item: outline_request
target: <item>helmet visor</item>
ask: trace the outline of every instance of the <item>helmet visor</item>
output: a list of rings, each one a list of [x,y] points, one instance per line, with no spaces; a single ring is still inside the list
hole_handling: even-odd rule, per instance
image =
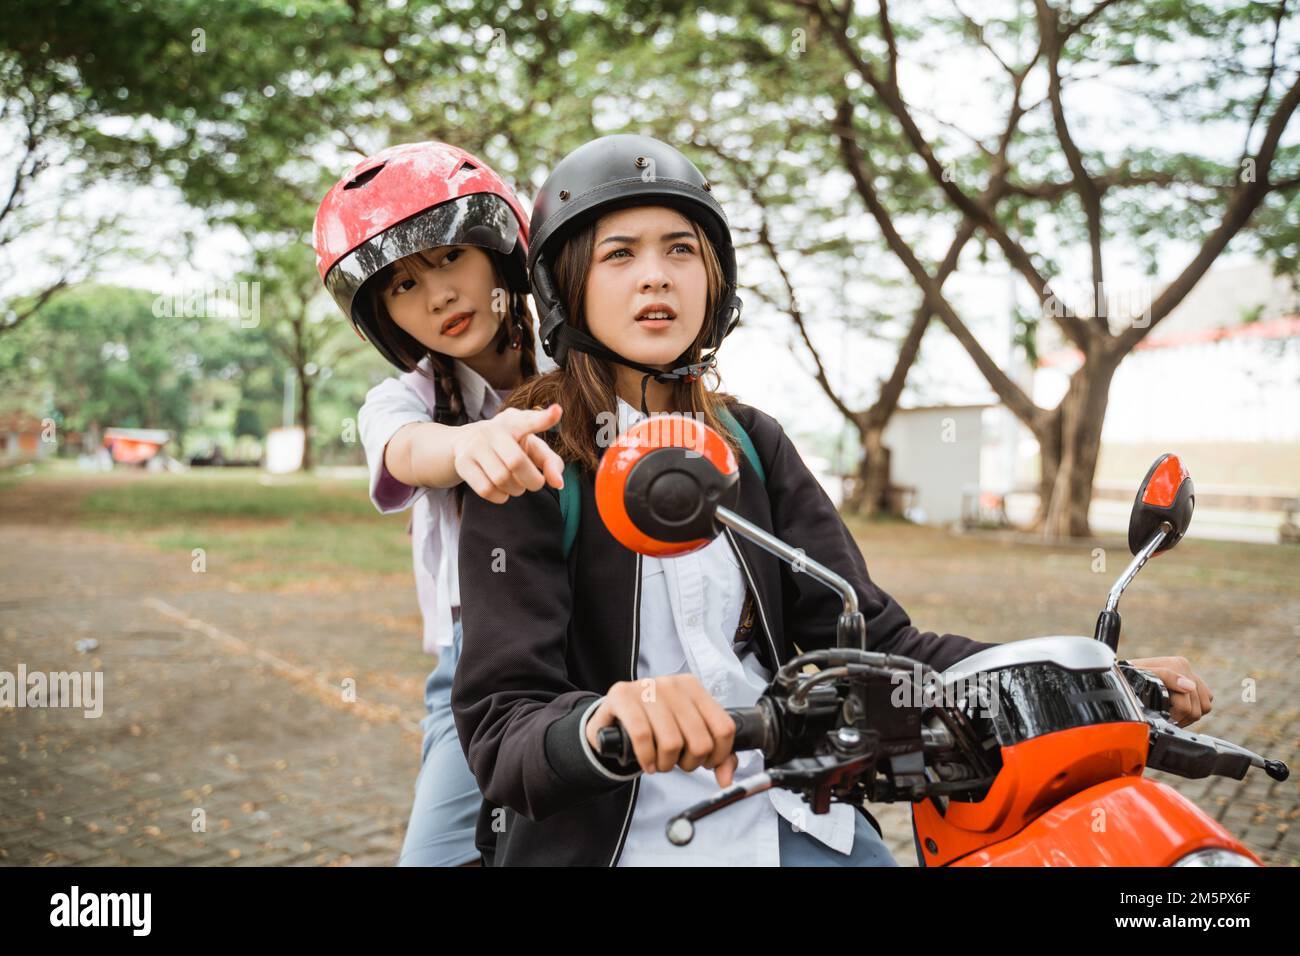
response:
[[[324,284],[346,316],[353,317],[353,305],[361,286],[383,268],[413,253],[450,245],[473,245],[509,255],[515,247],[519,234],[519,222],[505,201],[491,193],[475,193],[431,208],[396,224],[362,244],[338,260],[326,277]]]

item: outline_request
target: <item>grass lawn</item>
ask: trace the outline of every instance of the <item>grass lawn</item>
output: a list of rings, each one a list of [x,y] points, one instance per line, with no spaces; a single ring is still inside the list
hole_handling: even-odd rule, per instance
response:
[[[132,473],[89,474],[57,468],[40,468],[28,479],[0,476],[0,492],[23,498],[23,492],[56,486],[66,499],[50,516],[74,521],[95,530],[131,536],[161,549],[191,551],[202,548],[209,563],[220,560],[229,578],[246,588],[267,589],[350,586],[374,576],[399,575],[408,580],[411,573],[410,539],[405,533],[409,513],[381,516],[369,501],[365,481],[293,476],[270,476],[252,469],[198,471],[180,475]]]

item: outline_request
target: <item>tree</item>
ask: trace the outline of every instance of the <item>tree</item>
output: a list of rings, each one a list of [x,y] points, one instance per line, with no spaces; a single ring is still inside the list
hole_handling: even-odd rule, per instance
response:
[[[53,418],[61,431],[82,432],[104,426],[161,428],[171,431],[179,443],[188,427],[189,395],[203,373],[204,336],[212,334],[199,319],[155,314],[153,295],[143,290],[97,285],[74,286],[44,306],[40,326],[29,325],[0,338],[0,383],[8,401],[19,401]]]
[[[1033,432],[1041,448],[1040,525],[1048,535],[1084,535],[1110,382],[1120,362],[1182,301],[1217,258],[1260,210],[1266,248],[1295,248],[1296,227],[1286,225],[1284,211],[1294,199],[1300,150],[1281,141],[1300,99],[1300,75],[1287,75],[1285,64],[1295,64],[1294,41],[1283,41],[1284,28],[1295,20],[1285,4],[1121,3],[1102,0],[1082,13],[1036,0],[1030,14],[1018,3],[1011,14],[979,23],[957,9],[952,17],[896,22],[884,0],[873,17],[817,0],[799,0],[862,86],[840,92],[832,129],[857,192],[928,305],[961,343],[1000,398]],[[887,174],[864,119],[883,104],[940,196],[986,235],[1029,288],[1047,318],[1084,357],[1057,407],[1041,409],[988,355],[901,232],[877,181]],[[922,111],[905,98],[899,76],[899,63],[926,29],[959,29],[991,56],[1007,79],[1010,143],[989,148],[975,133],[964,132],[962,147],[922,130]],[[1135,72],[1145,81],[1142,95],[1196,124],[1236,121],[1246,146],[1229,170],[1208,154],[1156,148],[1109,149],[1083,144],[1064,92],[1088,66],[1112,76]],[[1105,308],[1105,239],[1125,232],[1153,258],[1161,243],[1142,238],[1152,231],[1213,218],[1197,250],[1175,279],[1140,313],[1111,315]],[[1061,237],[1087,243],[1092,292],[1082,304],[1070,304],[1052,288],[1052,255],[1034,249],[1035,223],[1046,214],[1083,227]],[[1207,51],[1204,57],[1180,56],[1201,71],[1187,84],[1159,76],[1159,65],[1179,61],[1179,45]],[[1022,103],[1026,77],[1035,72],[1047,95],[1031,107]],[[1003,189],[989,192],[997,182],[998,156],[1015,172]],[[1263,47],[1270,52],[1256,67],[1247,54]],[[1048,116],[1028,129],[1020,121],[1043,112]],[[972,183],[982,175],[984,186],[978,195]],[[1205,90],[1218,94],[1207,107]],[[1141,194],[1157,198],[1142,206]]]
[[[91,169],[76,154],[75,145],[91,124],[91,111],[60,72],[30,75],[12,53],[0,49],[0,140],[13,146],[0,155],[0,219],[0,298],[10,303],[0,315],[0,335],[16,330],[61,292],[88,279],[111,251],[122,252],[127,222],[122,210],[86,202],[87,192],[98,184]]]
[[[331,375],[338,364],[361,352],[361,343],[338,317],[332,303],[323,301],[320,280],[313,266],[310,250],[301,245],[286,244],[258,253],[254,273],[265,289],[267,319],[259,333],[293,371],[298,390],[296,409],[297,423],[304,433],[303,469],[310,471],[313,466],[314,397],[317,385],[323,377]]]
[[[62,95],[78,106],[78,123],[62,130],[61,147],[75,148],[91,181],[114,174],[146,185],[163,176],[214,224],[233,224],[250,243],[249,281],[265,284],[274,315],[263,331],[297,376],[300,392],[299,419],[310,432],[316,374],[339,356],[319,353],[346,322],[336,314],[315,323],[308,303],[321,289],[312,268],[308,240],[317,203],[340,173],[363,155],[395,142],[437,138],[489,155],[493,166],[526,182],[590,132],[588,102],[601,81],[598,73],[571,76],[568,61],[570,47],[613,49],[613,34],[597,10],[553,18],[533,0],[511,7],[487,3],[443,4],[419,0],[397,7],[346,2],[263,3],[145,2],[125,7],[113,0],[78,2],[15,0],[0,23],[0,50],[17,86],[56,77]],[[562,125],[570,140],[553,135]]]

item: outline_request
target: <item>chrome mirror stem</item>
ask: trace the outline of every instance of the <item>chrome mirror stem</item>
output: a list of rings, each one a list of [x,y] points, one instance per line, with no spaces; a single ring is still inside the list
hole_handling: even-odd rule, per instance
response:
[[[1120,598],[1124,591],[1148,560],[1173,529],[1172,525],[1168,522],[1162,522],[1158,530],[1135,556],[1131,562],[1115,583],[1109,593],[1105,609],[1107,611],[1115,611]]]
[[[795,549],[727,508],[717,507],[715,514],[715,520],[738,533],[765,550],[790,564],[795,571],[806,571],[829,588],[839,593],[844,603],[844,614],[856,614],[859,609],[857,593],[851,584],[841,576],[808,556],[800,549]]]

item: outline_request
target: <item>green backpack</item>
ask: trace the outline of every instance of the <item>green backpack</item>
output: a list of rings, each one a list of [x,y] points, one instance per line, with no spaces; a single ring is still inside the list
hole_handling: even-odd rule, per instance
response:
[[[581,499],[578,484],[579,474],[577,461],[572,461],[566,464],[563,474],[564,486],[559,491],[559,500],[564,528],[563,552],[567,560],[577,536],[581,511]],[[765,471],[750,437],[727,408],[718,408],[718,416],[724,425],[737,441],[746,457],[762,482],[766,483]]]

